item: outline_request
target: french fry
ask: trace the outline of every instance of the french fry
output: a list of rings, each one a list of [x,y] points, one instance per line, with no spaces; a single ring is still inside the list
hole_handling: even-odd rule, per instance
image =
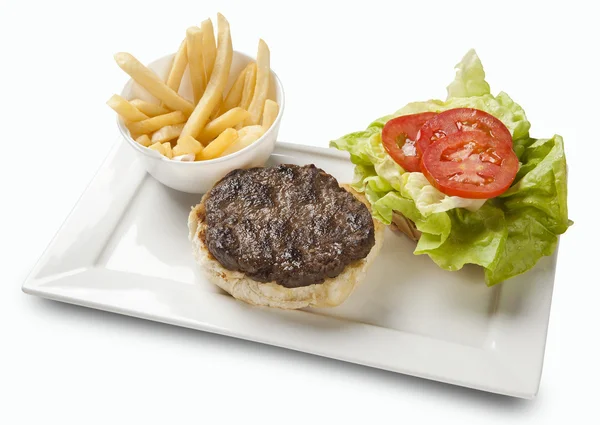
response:
[[[248,71],[250,64],[242,70],[236,79],[234,83],[227,94],[220,109],[219,113],[222,114],[235,107],[239,105],[242,97],[245,79],[246,74]]]
[[[144,134],[136,138],[136,142],[143,146],[148,147],[152,144],[152,142],[148,136]]]
[[[173,63],[167,78],[167,86],[176,92],[179,90],[182,78],[184,74],[186,67],[188,63],[187,48],[187,39],[184,39],[181,43],[179,48],[174,57]]]
[[[266,43],[261,38],[259,41],[257,56],[257,74],[256,83],[251,103],[248,108],[248,112],[250,113],[250,117],[245,121],[245,125],[254,125],[259,123],[260,121],[266,99],[269,91],[270,75],[270,52]]]
[[[152,71],[145,66],[129,53],[119,52],[114,57],[118,65],[140,85],[146,89],[151,94],[163,102],[168,107],[175,111],[182,111],[186,116],[190,116],[194,111],[194,105],[177,94],[174,90],[169,87]]]
[[[165,142],[163,143],[162,143],[164,150],[165,153],[164,154],[166,157],[170,159],[173,158],[173,153],[171,145],[169,142]]]
[[[201,153],[204,147],[201,143],[196,140],[191,136],[182,136],[178,141],[177,145],[173,149],[173,155],[177,157],[183,155],[191,154],[195,156]]]
[[[170,112],[169,110],[159,105],[151,103],[139,99],[135,99],[130,101],[131,104],[137,108],[141,112],[149,117],[154,117],[160,115],[166,114]]]
[[[124,124],[127,129],[128,129],[130,133],[130,137],[135,140],[143,135],[142,133],[138,133],[134,131],[132,131],[131,126],[133,123],[133,122],[125,120],[124,119]]]
[[[194,103],[197,104],[202,96],[206,86],[203,53],[203,33],[201,29],[197,27],[191,27],[186,30],[187,48],[187,52],[190,75],[194,98]]]
[[[131,122],[141,121],[149,118],[143,113],[139,110],[127,100],[120,96],[115,94],[105,103],[109,106],[114,110],[125,120]]]
[[[205,147],[200,153],[196,154],[196,160],[206,160],[213,159],[218,157],[238,138],[238,133],[235,129],[229,128],[224,131],[214,140]]]
[[[181,123],[182,124],[170,125],[161,128],[153,133],[151,137],[152,143],[162,143],[177,139],[180,135],[183,128],[185,124]]]
[[[251,63],[248,67],[245,77],[244,85],[240,102],[239,106],[246,110],[248,110],[254,93],[256,81],[257,67],[256,63]]]
[[[165,155],[166,154],[164,145],[160,143],[155,143],[148,147],[149,149],[154,150],[161,154],[161,155]]]
[[[228,21],[220,14],[218,14],[218,42],[217,53],[213,70],[210,80],[202,97],[189,118],[184,128],[180,137],[187,136],[197,137],[205,126],[211,114],[223,93],[228,77],[232,60],[233,52],[230,30]]]
[[[249,64],[245,77],[244,86],[241,99],[240,101],[240,105],[243,109],[248,110],[252,99],[256,83],[256,79],[257,67],[255,62]],[[241,122],[236,125],[235,129],[240,130],[245,123]]]
[[[203,50],[202,48],[203,53],[205,76],[205,81],[209,81],[214,66],[216,55],[216,46],[214,34],[214,30],[212,22],[209,18],[201,23],[201,29],[203,33]]]
[[[180,111],[177,111],[147,119],[142,121],[130,123],[128,127],[131,133],[141,134],[145,134],[153,132],[166,126],[184,123],[186,119],[185,115]]]
[[[221,156],[225,156],[231,154],[240,150],[250,145],[260,138],[265,132],[264,128],[260,125],[254,125],[241,128],[238,132],[238,138],[227,148],[222,152]]]
[[[210,141],[216,138],[225,130],[233,127],[239,123],[244,121],[248,116],[248,112],[238,107],[237,107],[230,110],[207,124],[204,129],[200,134],[197,139],[201,143],[206,146]]]
[[[267,99],[265,102],[264,110],[263,111],[262,126],[265,132],[271,127],[277,117],[279,112],[279,108],[278,104],[274,101]]]
[[[222,105],[223,101],[223,99],[221,96],[218,100],[217,104],[213,110],[209,118],[210,122],[211,121],[216,118],[220,115],[220,109]]]

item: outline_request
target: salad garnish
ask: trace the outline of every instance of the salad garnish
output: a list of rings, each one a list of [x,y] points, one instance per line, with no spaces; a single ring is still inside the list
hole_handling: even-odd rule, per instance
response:
[[[523,109],[504,92],[492,96],[479,56],[471,49],[458,65],[455,80],[447,87],[448,99],[410,103],[396,112],[373,121],[365,130],[351,133],[331,142],[330,146],[348,152],[355,167],[354,189],[364,193],[371,204],[374,217],[387,225],[398,215],[412,222],[420,234],[414,254],[427,255],[439,266],[447,270],[459,270],[466,264],[476,264],[484,267],[486,283],[490,286],[530,270],[542,257],[554,254],[559,237],[571,224],[567,210],[567,169],[562,137],[558,135],[543,139],[532,138],[529,133],[530,125]]]

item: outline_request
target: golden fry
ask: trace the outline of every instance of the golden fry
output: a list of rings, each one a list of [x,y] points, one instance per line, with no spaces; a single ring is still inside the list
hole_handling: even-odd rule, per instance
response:
[[[265,102],[262,121],[262,125],[265,131],[266,132],[272,125],[276,119],[279,112],[279,108],[278,104],[274,101],[267,99]]]
[[[130,133],[130,137],[134,140],[136,140],[144,134],[142,133],[137,133],[134,131],[132,131],[131,124],[132,126],[133,122],[125,120],[124,119],[124,124],[127,129],[128,129]]]
[[[239,105],[242,98],[243,91],[244,87],[245,77],[248,71],[250,64],[240,72],[234,83],[227,94],[220,109],[219,114],[222,114],[235,107]]]
[[[136,142],[143,146],[148,147],[152,144],[152,142],[148,136],[144,134],[136,138]]]
[[[197,27],[191,27],[186,30],[187,46],[187,52],[190,75],[193,91],[194,99],[194,103],[197,104],[202,96],[206,86],[203,53],[203,34],[201,29]]]
[[[163,102],[167,106],[175,111],[181,111],[188,116],[192,114],[194,110],[194,105],[177,94],[174,90],[169,87],[152,71],[146,67],[130,54],[121,52],[114,55],[114,57],[118,65],[127,73],[139,84],[147,90],[151,94]]]
[[[139,99],[135,99],[130,101],[131,104],[137,108],[141,112],[149,117],[153,117],[169,113],[170,111],[162,106],[144,101]]]
[[[222,97],[225,85],[227,81],[232,60],[233,52],[230,30],[228,21],[220,14],[218,14],[218,41],[217,54],[211,78],[203,95],[186,124],[180,137],[189,135],[193,137],[197,137],[205,126],[220,97]]]
[[[130,132],[138,134],[145,134],[153,132],[169,125],[173,125],[183,123],[187,120],[185,116],[181,111],[176,111],[167,114],[147,119],[142,121],[130,123],[129,126]]]
[[[251,63],[248,67],[245,77],[244,85],[242,95],[239,106],[246,110],[248,110],[254,93],[256,82],[257,67],[256,63]]]
[[[182,78],[184,74],[186,67],[188,63],[187,50],[187,41],[188,40],[184,39],[174,57],[173,63],[167,78],[167,86],[176,92],[179,90]]]
[[[163,143],[162,143],[164,150],[165,153],[164,154],[166,157],[170,159],[173,158],[173,153],[171,145],[169,142],[165,142]]]
[[[256,83],[252,100],[248,108],[248,112],[250,113],[250,117],[245,121],[245,125],[254,125],[259,123],[260,121],[266,99],[268,94],[270,81],[270,52],[266,43],[261,39],[259,42],[257,57],[257,74]]]
[[[166,155],[166,153],[164,145],[160,143],[156,143],[149,146],[149,149],[154,150],[161,154],[162,155]]]
[[[220,115],[220,110],[223,102],[223,98],[221,96],[218,100],[217,104],[210,115],[209,120],[211,121],[216,118]]]
[[[250,145],[260,138],[265,132],[264,128],[260,125],[253,125],[241,128],[238,132],[238,137],[228,148],[224,150],[221,156],[225,156],[238,151]]]
[[[203,145],[191,136],[182,136],[178,141],[177,145],[173,149],[173,156],[179,156],[189,154],[197,155],[201,153],[203,149]]]
[[[141,121],[149,118],[143,113],[139,110],[127,100],[120,96],[115,94],[105,103],[109,106],[114,110],[125,120],[131,122]]]
[[[201,23],[201,29],[203,33],[203,47],[202,49],[203,53],[205,76],[205,81],[209,81],[211,76],[215,61],[216,55],[216,46],[214,34],[214,30],[212,22],[209,18]]]
[[[182,124],[170,125],[161,128],[153,133],[151,137],[152,143],[162,143],[177,139],[180,135],[183,128],[185,124],[181,123]]]
[[[233,127],[239,123],[244,121],[248,116],[248,112],[238,107],[237,107],[230,110],[207,124],[203,131],[200,134],[197,139],[200,142],[205,145],[212,140],[216,138],[225,130]]]
[[[196,155],[196,160],[206,160],[213,159],[218,157],[237,139],[238,135],[237,130],[229,128],[224,131],[214,140],[205,147],[200,153]]]

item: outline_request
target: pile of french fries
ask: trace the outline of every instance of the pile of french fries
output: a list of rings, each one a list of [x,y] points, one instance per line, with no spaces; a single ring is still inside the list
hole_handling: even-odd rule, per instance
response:
[[[229,22],[219,13],[217,17],[218,30],[216,42],[211,19],[204,20],[199,27],[190,27],[175,56],[166,80],[162,81],[156,74],[128,53],[116,53],[115,59],[119,67],[162,104],[152,104],[139,99],[128,100],[114,94],[106,103],[121,116],[130,132],[132,138],[141,145],[158,152],[169,159],[184,161],[201,161],[221,157],[238,151],[250,145],[262,136],[274,122],[279,112],[279,104],[267,98],[270,84],[270,50],[263,40],[259,41],[256,62],[251,62],[240,72],[230,90],[225,94],[225,87],[228,82],[233,53]],[[178,93],[186,68],[188,68],[194,100],[186,99]]]

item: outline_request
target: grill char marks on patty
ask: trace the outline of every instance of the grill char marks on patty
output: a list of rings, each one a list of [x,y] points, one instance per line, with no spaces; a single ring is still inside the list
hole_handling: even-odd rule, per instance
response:
[[[232,171],[213,187],[207,196],[205,207],[207,228],[205,239],[208,250],[222,266],[230,270],[243,272],[249,277],[260,282],[276,282],[284,287],[293,288],[323,283],[326,278],[333,278],[340,274],[347,265],[366,257],[375,243],[373,220],[366,206],[339,185],[335,178],[314,166],[281,165],[274,167]]]

